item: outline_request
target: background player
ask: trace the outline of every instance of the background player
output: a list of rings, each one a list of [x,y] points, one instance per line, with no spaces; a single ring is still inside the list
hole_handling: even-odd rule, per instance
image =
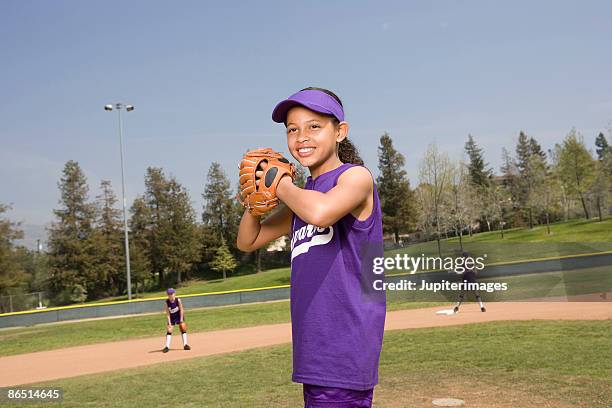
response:
[[[462,282],[473,283],[477,282],[476,276],[476,272],[473,267],[468,269],[466,266],[466,269],[462,275]],[[458,301],[453,310],[455,314],[458,312],[461,305],[468,291],[464,289],[460,293]],[[482,312],[486,312],[486,309],[479,293],[476,289],[473,292],[477,301],[478,301]],[[464,260],[464,266],[465,264],[465,260],[470,257],[469,253],[463,252],[461,256]]]
[[[182,335],[183,346],[184,350],[191,350],[187,340],[187,326],[184,320],[184,309],[181,300],[176,295],[176,291],[172,288],[168,288],[167,293],[168,297],[165,301],[165,309],[167,317],[167,322],[166,345],[162,351],[167,354],[171,343],[173,328],[174,325],[178,325]]]

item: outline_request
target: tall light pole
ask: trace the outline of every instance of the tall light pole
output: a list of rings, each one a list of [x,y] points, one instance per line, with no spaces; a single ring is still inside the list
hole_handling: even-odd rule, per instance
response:
[[[121,112],[124,107],[127,112],[130,112],[134,110],[134,106],[130,105],[125,105],[121,103],[116,103],[115,105],[109,104],[104,106],[105,111],[111,111],[115,108],[118,112],[119,128],[120,150],[121,164],[121,168],[123,208],[124,234],[125,254],[126,264],[127,284],[128,300],[132,300],[131,283],[130,259],[128,229],[127,222],[127,216],[125,190],[124,163],[123,138],[122,119]]]

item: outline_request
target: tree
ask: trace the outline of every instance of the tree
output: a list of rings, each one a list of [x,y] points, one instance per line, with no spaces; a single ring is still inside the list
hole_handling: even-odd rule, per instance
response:
[[[474,215],[473,210],[475,202],[474,197],[476,189],[473,182],[469,167],[463,161],[455,164],[450,164],[449,191],[449,199],[443,201],[447,208],[444,212],[449,217],[449,224],[459,238],[460,249],[463,250],[463,231],[471,224]]]
[[[573,128],[566,137],[561,145],[557,144],[556,148],[558,156],[557,170],[561,182],[567,190],[569,195],[574,197],[580,201],[586,219],[590,218],[586,200],[586,194],[594,180],[595,176],[595,163],[593,158],[584,143],[583,137]]]
[[[533,209],[531,204],[533,201],[531,197],[535,186],[537,182],[536,177],[534,173],[535,169],[541,166],[546,166],[546,155],[542,150],[538,142],[533,137],[529,137],[521,130],[516,148],[516,165],[518,170],[519,180],[518,178],[519,192],[518,201],[522,208],[526,208],[528,215],[529,228],[533,228]]]
[[[596,151],[597,155],[597,159],[602,162],[604,158],[607,153],[608,153],[610,148],[608,144],[607,140],[602,132],[600,132],[596,139],[595,144],[597,148]]]
[[[148,241],[148,262],[150,265],[152,273],[158,277],[157,285],[161,287],[165,284],[166,278],[166,273],[170,267],[168,263],[168,252],[173,247],[167,243],[170,233],[171,226],[168,220],[167,212],[169,191],[169,184],[161,168],[149,167],[146,172],[145,179],[145,192],[143,196],[143,201],[147,208],[147,214],[150,219],[149,221],[147,237]]]
[[[559,161],[560,149],[558,144],[552,149],[548,149],[548,155],[551,160],[550,172],[551,178],[551,182],[554,186],[555,193],[557,197],[558,203],[561,207],[561,210],[563,214],[563,220],[566,221],[570,219],[570,213],[573,203],[573,199],[568,192],[567,188],[562,181],[560,171]]]
[[[166,178],[162,169],[149,167],[145,179],[145,193],[143,199],[146,210],[140,208],[140,215],[145,217],[142,221],[141,229],[148,239],[146,250],[148,257],[148,263],[151,267],[152,273],[158,275],[158,286],[173,283],[181,283],[184,277],[187,277],[194,264],[200,259],[200,236],[195,220],[195,214],[187,191],[174,177]]]
[[[386,232],[393,233],[395,242],[399,243],[399,236],[401,232],[407,232],[414,227],[416,217],[413,196],[409,183],[406,172],[403,168],[405,164],[404,156],[395,149],[391,137],[386,133],[380,137],[380,145],[378,148],[378,155],[380,175],[377,179],[377,184],[383,217],[383,227]]]
[[[234,199],[230,186],[230,182],[221,168],[219,162],[213,162],[209,168],[205,190],[202,196],[204,200],[204,205],[202,217],[203,223],[207,226],[210,233],[215,234],[220,244],[221,238],[233,243],[235,237],[230,235],[232,231],[236,226],[231,224]]]
[[[533,180],[533,185],[530,196],[528,198],[528,205],[544,215],[547,228],[547,234],[550,235],[550,215],[553,204],[557,201],[556,194],[558,190],[557,181],[553,174],[549,171],[549,167],[542,160],[540,155],[535,154],[530,157],[530,173]]]
[[[230,252],[227,245],[223,239],[221,245],[217,248],[215,257],[214,258],[210,265],[213,270],[223,273],[223,279],[225,280],[227,276],[227,272],[233,271],[237,266],[237,264],[233,256]]]
[[[168,193],[166,213],[167,233],[166,239],[164,240],[165,248],[164,252],[167,258],[165,261],[172,273],[176,274],[176,283],[180,284],[184,276],[189,277],[188,274],[194,264],[199,260],[200,252],[200,246],[198,230],[195,221],[195,213],[192,207],[187,190],[173,177],[168,181]]]
[[[492,183],[489,189],[486,190],[487,196],[486,201],[491,204],[487,208],[488,211],[487,216],[487,220],[498,223],[500,229],[501,239],[504,239],[504,229],[508,219],[508,215],[512,207],[512,199],[507,190],[502,184]]]
[[[492,172],[487,163],[485,163],[482,150],[476,143],[472,135],[470,134],[464,148],[469,159],[468,168],[470,179],[473,185],[477,186],[483,189],[489,187],[491,180]]]
[[[594,177],[593,182],[590,187],[588,193],[594,200],[596,209],[600,222],[603,221],[603,217],[602,208],[607,208],[609,200],[609,196],[612,183],[609,174],[606,172],[604,159],[602,156],[602,160],[594,162]]]
[[[502,164],[500,168],[502,174],[501,187],[503,190],[502,196],[506,197],[507,202],[505,207],[506,209],[506,213],[504,219],[508,219],[512,220],[516,215],[514,209],[518,202],[520,193],[518,168],[515,161],[506,148],[502,148]]]
[[[151,216],[151,210],[146,203],[144,197],[140,196],[135,199],[130,209],[130,218],[129,222],[130,236],[130,265],[132,277],[137,293],[139,283],[143,291],[147,289],[154,281],[154,276],[151,269],[150,256],[150,240],[153,224]]]
[[[54,210],[54,214],[57,220],[49,227],[49,243],[50,289],[57,303],[83,302],[87,297],[87,289],[96,283],[95,268],[95,243],[92,237],[94,233],[95,211],[94,205],[88,201],[88,187],[86,178],[77,162],[72,160],[67,162],[64,168],[62,177],[58,184],[61,194],[59,209]]]
[[[96,197],[96,227],[92,236],[96,250],[93,268],[95,272],[95,281],[88,284],[88,294],[93,298],[115,295],[127,290],[125,270],[125,250],[123,242],[123,227],[121,219],[121,212],[115,208],[117,200],[109,180],[102,180],[100,186],[101,194]]]
[[[440,240],[442,231],[443,213],[442,215],[443,202],[450,177],[451,166],[447,155],[439,152],[438,148],[436,144],[430,144],[425,155],[420,164],[419,177],[418,199],[420,214],[419,225],[429,232],[435,232],[439,255],[441,256],[441,247]]]
[[[0,295],[5,295],[11,293],[20,292],[27,287],[31,275],[27,273],[18,259],[19,255],[14,245],[14,240],[23,239],[23,232],[19,228],[19,224],[12,222],[3,216],[11,207],[0,203]]]
[[[477,145],[472,135],[470,134],[464,148],[469,160],[467,167],[469,174],[469,186],[475,195],[479,195],[482,199],[473,201],[472,206],[479,204],[480,212],[477,216],[482,224],[482,219],[486,223],[489,231],[491,231],[491,222],[494,210],[497,208],[495,203],[490,201],[491,196],[492,180],[493,176],[492,171],[485,162],[482,149]]]

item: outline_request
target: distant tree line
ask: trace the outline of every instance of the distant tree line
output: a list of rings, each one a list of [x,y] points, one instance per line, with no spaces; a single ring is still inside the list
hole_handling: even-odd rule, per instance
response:
[[[414,192],[416,199],[416,229],[425,235],[425,239],[436,239],[440,250],[440,239],[452,236],[462,237],[466,233],[499,230],[503,239],[505,229],[512,227],[532,227],[545,224],[549,235],[551,222],[581,217],[588,219],[598,217],[600,222],[611,212],[610,201],[612,182],[612,150],[602,132],[595,139],[596,155],[587,147],[581,134],[573,128],[562,142],[545,152],[535,138],[520,131],[513,156],[506,148],[502,149],[501,174],[496,176],[485,160],[483,151],[477,144],[473,136],[469,135],[465,145],[466,160],[453,161],[434,144],[430,145],[419,165],[418,185]]]
[[[562,142],[545,151],[534,137],[520,131],[513,154],[503,147],[500,173],[496,175],[485,159],[483,150],[469,134],[464,147],[465,159],[453,160],[435,144],[430,144],[419,162],[416,187],[412,188],[405,168],[406,158],[394,147],[392,137],[386,133],[379,138],[377,186],[381,202],[385,237],[398,245],[407,240],[436,240],[440,251],[440,240],[458,236],[461,244],[463,235],[498,230],[502,239],[507,228],[533,226],[579,217],[604,219],[610,212],[610,192],[612,184],[612,149],[602,132],[595,139],[595,154],[588,148],[579,132],[573,128]],[[236,192],[220,165],[215,162],[209,168],[202,194],[204,204],[199,219],[192,205],[189,194],[176,178],[155,167],[147,167],[144,178],[144,193],[131,203],[128,219],[132,289],[135,293],[176,285],[193,278],[225,278],[228,274],[257,272],[262,269],[262,250],[249,254],[242,254],[235,246],[237,232],[243,209],[234,197]],[[55,219],[49,229],[48,252],[30,251],[13,243],[23,236],[18,224],[13,223],[4,215],[10,207],[0,204],[0,295],[42,291],[46,291],[56,305],[123,295],[127,292],[123,221],[111,183],[107,179],[100,182],[99,195],[90,200],[87,178],[76,161],[67,161],[58,185],[61,195],[58,208],[53,211]],[[267,260],[279,266],[289,264],[288,244],[284,252]],[[299,168],[297,184],[303,186],[305,182],[305,169]]]

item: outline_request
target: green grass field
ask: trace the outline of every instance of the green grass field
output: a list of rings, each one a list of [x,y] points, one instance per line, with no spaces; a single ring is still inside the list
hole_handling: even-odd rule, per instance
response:
[[[0,356],[18,354],[81,345],[164,335],[165,327],[165,316],[161,313],[147,315],[142,315],[75,322],[67,322],[23,328],[6,329],[0,330]],[[484,302],[520,300],[544,297],[600,293],[612,291],[612,272],[608,266],[569,271],[540,273],[481,280],[481,282],[506,282],[509,288],[508,292],[482,293]],[[263,303],[188,310],[187,319],[191,332],[199,332],[286,322],[290,322],[289,301]],[[410,309],[453,304],[457,300],[458,292],[439,292],[435,294],[429,292],[387,291],[388,310]],[[74,331],[77,326],[79,335],[75,336]],[[469,295],[467,300],[473,300]]]
[[[384,408],[405,407],[431,407],[432,398],[451,396],[464,399],[467,406],[492,407],[609,407],[612,393],[612,320],[604,321],[548,321],[502,322],[390,332],[386,332],[380,367],[380,382],[375,391],[375,406]],[[291,349],[289,345],[273,347],[114,372],[72,378],[38,385],[61,387],[65,393],[62,407],[109,407],[109,390],[112,390],[112,406],[120,408],[137,406],[160,407],[176,403],[183,407],[247,407],[251,408],[296,407],[302,403],[301,386],[291,383]],[[33,407],[44,405],[27,404]]]
[[[486,232],[463,238],[464,248],[476,256],[487,253],[486,263],[491,263],[564,256],[607,251],[612,251],[612,218],[608,218],[601,222],[594,220],[576,220],[551,224],[551,235],[547,235],[545,226],[538,226],[531,230],[524,228],[505,231],[505,239],[501,239],[499,231]],[[206,281],[200,280],[189,281],[180,286],[179,291],[181,295],[284,285],[290,284],[290,268],[279,268],[253,274],[230,277],[226,280],[219,279]],[[406,248],[386,251],[385,256],[393,256],[406,253],[412,256],[426,255],[433,256],[437,255],[437,245],[434,241],[414,245]],[[442,240],[442,256],[455,256],[460,249],[458,238]],[[165,296],[163,290],[138,294],[138,298],[145,298]],[[97,303],[118,300],[125,300],[126,296],[118,296],[87,303]],[[393,274],[401,271],[389,271]]]
[[[162,338],[165,333],[165,317],[163,313],[156,314],[93,320],[78,322],[67,322],[23,328],[5,329],[0,331],[0,356],[4,356],[69,347],[73,346],[156,336]],[[188,310],[185,316],[191,332],[198,332],[290,322],[289,301],[279,301],[266,303]],[[442,305],[434,302],[425,303],[409,302],[400,299],[388,304],[388,310],[409,309]]]

